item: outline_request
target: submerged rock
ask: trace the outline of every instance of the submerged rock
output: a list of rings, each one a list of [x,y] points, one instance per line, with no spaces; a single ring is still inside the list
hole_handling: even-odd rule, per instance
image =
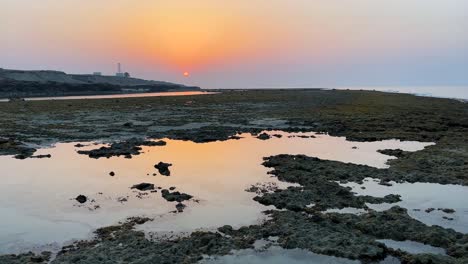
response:
[[[134,185],[130,188],[133,189],[137,189],[141,191],[145,191],[154,190],[154,184],[148,183],[142,183]]]
[[[159,173],[162,175],[166,176],[170,176],[170,172],[169,167],[173,165],[169,163],[160,162],[157,164],[153,166],[157,169],[158,169]]]

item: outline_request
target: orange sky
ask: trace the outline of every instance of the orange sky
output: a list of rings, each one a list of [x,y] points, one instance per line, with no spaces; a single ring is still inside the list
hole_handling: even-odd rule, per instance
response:
[[[462,0],[292,0],[243,0],[226,2],[217,0],[181,0],[177,1],[125,0],[102,1],[80,0],[0,0],[0,30],[7,41],[0,41],[0,67],[11,68],[47,68],[78,72],[102,71],[106,73],[113,73],[116,62],[122,62],[124,69],[139,77],[183,81],[182,72],[191,72],[191,80],[202,85],[211,85],[236,79],[237,84],[256,86],[288,83],[313,85],[325,82],[316,82],[317,76],[329,76],[330,80],[340,79],[342,74],[357,65],[374,69],[376,64],[385,70],[381,73],[388,80],[395,59],[402,65],[409,56],[414,56],[410,61],[433,57],[429,64],[439,67],[438,62],[448,60],[452,67],[459,66],[462,60],[467,57],[468,1]],[[420,74],[425,63],[415,66]],[[358,78],[357,72],[346,79]]]

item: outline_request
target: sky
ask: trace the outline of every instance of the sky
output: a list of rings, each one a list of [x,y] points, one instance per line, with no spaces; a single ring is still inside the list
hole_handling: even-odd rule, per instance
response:
[[[97,71],[107,74],[115,74],[118,62],[134,77],[190,84],[208,88],[317,87],[370,86],[468,85],[468,0],[244,0],[230,1],[208,0],[109,0],[0,0],[0,68],[37,70],[41,69],[60,70],[69,73],[91,73]],[[185,78],[184,72],[191,74]]]

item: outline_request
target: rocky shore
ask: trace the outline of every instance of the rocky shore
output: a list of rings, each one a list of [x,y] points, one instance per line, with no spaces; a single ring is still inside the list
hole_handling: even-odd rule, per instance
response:
[[[81,152],[96,158],[117,155],[138,155],[140,146],[147,144],[146,138],[169,138],[205,142],[235,139],[238,132],[248,132],[257,135],[259,140],[275,140],[259,133],[263,130],[305,131],[323,132],[357,141],[372,141],[396,138],[406,140],[433,142],[437,144],[416,152],[381,150],[382,154],[399,157],[389,162],[390,169],[381,169],[297,155],[278,155],[265,158],[263,165],[272,169],[272,175],[282,181],[299,185],[285,190],[273,189],[261,192],[261,186],[254,189],[256,202],[277,208],[266,212],[270,219],[263,223],[236,229],[229,226],[220,227],[216,232],[193,232],[190,236],[169,240],[149,241],[143,233],[132,228],[150,220],[136,217],[116,225],[96,230],[96,240],[81,241],[62,249],[51,263],[196,263],[206,255],[227,255],[231,250],[252,248],[256,240],[278,236],[278,244],[285,249],[301,248],[316,253],[359,260],[363,263],[378,263],[390,255],[405,263],[468,263],[468,235],[438,226],[428,226],[410,217],[406,209],[396,206],[381,212],[369,210],[362,214],[325,213],[326,209],[351,207],[368,209],[366,203],[396,203],[401,197],[392,194],[384,197],[359,196],[339,183],[360,182],[369,177],[377,179],[384,185],[393,182],[425,182],[468,186],[468,104],[454,100],[420,97],[409,95],[362,91],[285,90],[228,91],[218,94],[196,97],[140,98],[41,102],[17,102],[0,105],[0,154],[33,156],[36,149],[30,146],[56,142],[103,141],[112,144],[108,148]],[[445,249],[447,255],[413,254],[388,247],[378,239],[410,240]],[[0,263],[47,263],[50,253],[38,255],[30,254],[0,256]],[[165,200],[181,203],[195,196],[175,191],[163,190]],[[155,169],[168,169],[167,162]],[[178,204],[177,210],[183,213],[183,206]],[[449,208],[440,208],[449,212],[453,211]]]

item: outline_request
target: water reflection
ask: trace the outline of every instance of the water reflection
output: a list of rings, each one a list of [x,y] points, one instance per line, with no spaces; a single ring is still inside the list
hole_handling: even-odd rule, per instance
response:
[[[274,137],[264,141],[247,134],[240,135],[243,139],[199,144],[188,141],[168,140],[165,147],[143,147],[144,153],[131,159],[120,158],[94,159],[77,154],[73,143],[58,144],[53,148],[40,150],[38,154],[51,154],[53,158],[18,160],[7,157],[0,157],[0,164],[4,171],[0,188],[0,214],[4,217],[0,223],[0,253],[10,253],[32,249],[36,246],[50,243],[56,247],[70,240],[88,238],[94,229],[112,224],[131,216],[148,216],[156,219],[138,228],[148,232],[191,231],[201,228],[208,229],[228,224],[235,227],[257,223],[263,219],[262,211],[268,208],[251,200],[255,194],[243,191],[248,187],[259,182],[272,182],[283,188],[288,186],[267,175],[268,169],[261,165],[263,157],[280,154],[304,154],[310,156],[383,168],[387,167],[386,162],[391,157],[378,153],[378,149],[400,149],[408,151],[419,151],[431,143],[405,142],[394,140],[378,142],[351,142],[343,138],[307,133],[317,138],[289,137],[297,135],[274,131],[270,134],[282,134],[281,138]],[[183,213],[170,213],[175,210],[175,204],[162,199],[160,192],[140,192],[129,188],[134,185],[143,182],[151,183],[163,188],[176,187],[177,191],[193,195],[195,200],[184,203],[188,206]],[[154,165],[161,161],[172,163],[171,176],[151,176],[156,172]],[[90,200],[82,205],[73,199],[80,194],[86,195]],[[116,172],[114,177],[109,176],[110,171]],[[91,145],[86,148],[96,148],[100,146]]]
[[[468,196],[468,187],[457,185],[445,185],[429,183],[398,183],[392,182],[392,186],[385,186],[377,184],[379,181],[368,178],[362,185],[354,183],[343,184],[343,185],[352,187],[354,192],[360,195],[368,195],[378,197],[382,197],[389,194],[396,194],[401,195],[402,201],[394,204],[367,204],[369,208],[381,211],[386,210],[395,205],[408,209],[408,214],[412,217],[428,225],[438,225],[447,228],[451,228],[459,232],[468,233],[468,207],[466,203]],[[453,213],[447,213],[438,209],[455,209]]]

